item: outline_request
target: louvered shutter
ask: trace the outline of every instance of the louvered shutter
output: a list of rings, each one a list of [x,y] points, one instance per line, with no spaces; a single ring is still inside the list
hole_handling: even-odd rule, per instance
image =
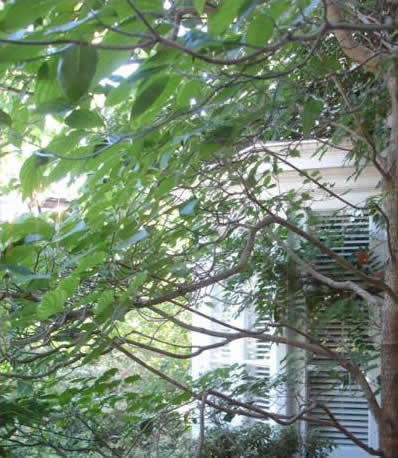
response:
[[[327,359],[313,358],[308,369],[309,394],[309,398],[325,404],[340,422],[344,426],[359,439],[367,443],[369,438],[369,429],[368,425],[369,421],[369,414],[367,402],[357,384],[353,382],[347,373],[341,369],[336,370],[340,373],[332,378],[328,369],[326,369],[328,363]],[[323,342],[331,348],[335,347],[335,341],[341,338],[342,333],[345,331],[349,332],[349,326],[345,326],[338,322],[333,322],[322,333],[324,337]],[[352,445],[352,442],[346,436],[336,429],[332,427],[320,427],[320,435],[325,438],[333,440],[335,446]],[[329,420],[329,418],[323,410],[320,409],[313,412],[318,418]]]
[[[254,339],[241,339],[232,342],[229,344],[210,351],[210,362],[209,369],[213,370],[215,369],[229,366],[233,364],[240,364],[245,366],[249,374],[264,381],[269,381],[271,374],[271,343],[261,341]],[[236,316],[236,311],[229,308],[220,303],[213,309],[213,316],[219,320],[236,326],[242,328],[247,328],[253,330],[264,330],[267,323],[267,318],[259,319],[253,311],[245,310],[238,316]],[[251,397],[249,401],[266,410],[272,409],[269,393],[265,392],[259,396]],[[213,323],[211,327],[214,330],[225,332],[232,332],[231,330],[217,323]],[[213,338],[214,343],[221,340],[217,338]]]
[[[359,252],[365,252],[369,250],[369,217],[365,214],[358,214],[354,215],[337,213],[339,214],[317,214],[320,218],[319,222],[316,226],[316,233],[324,233],[323,239],[327,239],[332,244],[331,248],[338,254],[356,263],[356,258]],[[333,260],[325,254],[320,254],[316,260],[317,270],[337,280],[352,280],[356,281],[357,279],[354,275],[341,270]]]
[[[246,366],[249,374],[265,381],[269,381],[271,374],[271,342],[265,342],[253,339],[251,339],[247,342],[246,353],[247,357]],[[262,395],[254,398],[252,400],[257,406],[266,410],[270,410],[271,406],[270,397],[270,392],[264,392]],[[250,328],[255,331],[263,330],[266,326],[268,319],[264,318],[256,321],[254,325]]]
[[[210,369],[215,369],[228,366],[237,362],[239,362],[237,356],[233,350],[233,343],[228,344],[211,350],[211,360]],[[213,317],[220,321],[229,324],[233,324],[236,320],[233,315],[232,310],[227,307],[220,301],[216,306],[212,313]],[[221,325],[213,322],[211,325],[212,330],[227,333],[233,332],[230,328]],[[220,342],[221,338],[213,338],[211,342],[216,343]]]
[[[358,438],[367,444],[369,439],[369,412],[367,403],[358,385],[351,380],[347,372],[342,369],[333,367],[338,373],[332,379],[328,367],[333,363],[325,358],[313,357],[308,368],[308,396],[310,400],[316,400],[325,404],[340,422],[344,426]],[[336,215],[321,215],[317,230],[331,233],[332,237],[337,235],[333,248],[335,252],[351,260],[355,259],[361,252],[368,253],[369,247],[369,216],[363,215],[334,214]],[[351,322],[331,321],[320,329],[317,338],[327,347],[336,350],[339,345],[349,339],[355,325]],[[319,271],[336,279],[356,280],[345,272],[340,271],[332,259],[322,255],[316,259],[316,264]],[[338,430],[332,427],[317,427],[322,437],[333,441],[337,447],[352,447],[352,442]],[[321,410],[313,412],[319,418],[329,420],[327,414]],[[341,448],[340,450],[336,456],[343,456],[344,452]],[[368,329],[368,324],[366,319],[362,326]],[[362,456],[360,451],[353,456]],[[347,452],[344,456],[351,456]]]

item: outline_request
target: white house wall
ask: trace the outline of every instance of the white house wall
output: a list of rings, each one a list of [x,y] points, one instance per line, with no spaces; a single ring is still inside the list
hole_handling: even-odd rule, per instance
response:
[[[300,157],[288,159],[295,166],[310,173],[315,170],[319,170],[321,183],[333,183],[332,191],[338,195],[344,192],[343,198],[355,205],[360,206],[364,204],[368,198],[376,193],[379,176],[375,168],[367,166],[356,180],[353,176],[355,169],[346,163],[346,151],[336,148],[329,147],[320,160],[312,156],[322,144],[315,141],[306,141],[295,144],[300,153]],[[312,193],[311,207],[313,211],[333,211],[345,207],[344,203],[320,190],[313,184],[304,184],[305,177],[281,162],[280,166],[283,171],[277,178],[275,192],[283,193],[293,189],[297,190],[301,189]],[[261,361],[248,361],[248,341],[236,341],[225,354],[227,358],[219,358],[222,353],[218,350],[205,352],[192,360],[192,372],[194,378],[216,367],[236,363],[261,366]],[[271,376],[276,374],[287,351],[287,347],[283,345],[272,345],[268,363]],[[347,458],[361,458],[370,456],[357,447],[351,445],[337,448],[332,457]],[[369,445],[377,449],[377,432],[375,423],[369,414]],[[192,333],[192,344],[203,346],[214,342],[213,338],[200,334]],[[287,147],[286,143],[267,143],[265,147],[282,156]],[[203,305],[201,311],[213,316],[220,316],[222,306],[220,302],[217,307],[213,308]],[[384,236],[374,229],[372,238],[374,243],[379,244],[381,255],[384,248]],[[244,312],[232,324],[243,327],[250,321],[249,312]],[[286,412],[285,402],[282,395],[272,407],[274,411]],[[195,315],[194,320],[197,326],[209,327],[209,321],[201,317]],[[212,290],[213,297],[216,291]]]

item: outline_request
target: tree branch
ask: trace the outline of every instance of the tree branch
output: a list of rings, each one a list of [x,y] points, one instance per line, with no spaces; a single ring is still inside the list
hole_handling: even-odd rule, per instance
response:
[[[326,17],[329,29],[333,31],[342,50],[349,58],[361,65],[368,71],[375,74],[378,70],[380,65],[380,58],[372,51],[363,45],[358,44],[354,38],[352,32],[360,30],[364,31],[381,30],[379,25],[366,24],[366,26],[362,26],[344,23],[342,20],[343,14],[337,0],[324,0],[324,3],[326,11]]]
[[[236,265],[219,273],[197,282],[181,285],[171,292],[151,299],[138,299],[133,302],[134,307],[148,307],[159,304],[163,302],[168,302],[172,300],[185,295],[215,284],[220,282],[240,272],[246,265],[249,260],[254,247],[256,236],[259,231],[272,224],[274,221],[274,217],[266,217],[248,230],[246,243],[241,253],[239,261]]]
[[[336,281],[318,272],[309,264],[300,257],[285,243],[275,234],[269,235],[291,256],[294,261],[298,264],[308,273],[314,278],[334,289],[341,290],[349,290],[353,292],[369,303],[381,307],[384,303],[384,299],[378,296],[372,294],[362,288],[359,284],[352,281]]]
[[[136,356],[125,349],[121,345],[114,343],[113,345],[121,352],[141,366],[189,394],[194,398],[204,403],[217,410],[249,417],[263,419],[270,419],[281,425],[285,426],[290,425],[301,419],[310,422],[324,425],[325,426],[334,426],[359,446],[373,455],[380,455],[380,452],[368,446],[348,431],[339,423],[335,417],[330,415],[331,421],[327,422],[323,420],[312,417],[308,417],[307,414],[312,412],[317,407],[322,408],[328,415],[328,412],[322,404],[313,403],[309,406],[303,409],[296,415],[290,416],[269,412],[253,405],[238,401],[216,390],[205,390],[206,396],[203,396],[203,393],[197,394],[188,387],[175,380],[157,369],[149,365]],[[224,406],[220,406],[207,398],[211,395],[215,396],[233,405],[238,406],[236,409],[230,409]]]

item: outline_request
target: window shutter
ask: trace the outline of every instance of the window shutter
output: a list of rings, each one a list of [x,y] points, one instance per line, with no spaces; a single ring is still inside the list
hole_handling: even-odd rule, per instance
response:
[[[328,358],[313,357],[308,368],[308,396],[310,400],[315,400],[325,404],[340,422],[344,426],[358,438],[367,443],[369,439],[369,412],[367,402],[363,396],[358,385],[350,379],[349,374],[341,368],[336,368]],[[317,230],[326,233],[330,233],[331,239],[327,237],[334,251],[353,262],[361,261],[360,256],[362,252],[362,261],[371,262],[367,257],[369,248],[369,217],[365,215],[333,214],[335,215],[321,215]],[[354,323],[332,320],[320,329],[317,337],[323,344],[332,349],[339,350],[338,346],[343,342],[348,342],[353,331]],[[335,279],[356,280],[353,276],[339,270],[335,262],[326,256],[321,255],[316,258],[316,264],[319,271]],[[353,446],[352,442],[343,434],[333,427],[316,427],[322,437],[333,441],[336,446]],[[313,412],[317,417],[326,420],[330,420],[326,413],[320,409]],[[330,371],[332,364],[335,376],[331,375]],[[370,340],[369,333],[365,331],[365,335]],[[364,322],[362,326],[368,327],[368,323]]]
[[[215,349],[211,350],[211,370],[223,367],[227,367],[232,364],[238,362],[235,357],[231,342],[229,344],[219,347]],[[218,302],[213,312],[213,317],[222,322],[230,324],[234,321],[232,314],[227,309],[222,302]],[[233,331],[229,328],[213,322],[211,324],[211,329],[215,331],[226,333],[232,332]],[[212,338],[213,343],[218,343],[223,339],[217,338]]]
[[[252,339],[247,342],[246,352],[247,356],[246,365],[248,373],[260,379],[267,381],[270,379],[271,373],[271,343]],[[272,406],[271,405],[269,393],[265,393],[260,397],[256,397],[251,400],[255,403],[255,405],[266,410],[270,410]],[[268,320],[264,317],[263,319],[257,320],[251,328],[254,331],[259,331],[265,328]]]
[[[348,259],[356,264],[361,253],[366,253],[369,249],[369,217],[365,214],[352,215],[348,214],[319,214],[320,220],[316,227],[316,233],[321,232],[326,235],[320,238],[328,240],[331,248],[338,254]],[[320,254],[316,260],[317,269],[322,273],[331,276],[337,280],[349,280],[358,281],[354,275],[341,270],[331,258],[325,254]]]

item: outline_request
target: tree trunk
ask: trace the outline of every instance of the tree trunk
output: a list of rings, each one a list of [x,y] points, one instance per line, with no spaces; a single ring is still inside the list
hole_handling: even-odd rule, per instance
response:
[[[392,309],[390,305],[386,304],[386,309],[383,314],[383,318],[381,368],[381,381],[382,387],[381,404],[383,415],[383,422],[380,426],[380,438],[381,448],[384,452],[386,457],[391,458],[398,458],[398,311]]]
[[[382,313],[381,369],[381,406],[383,414],[383,421],[379,432],[381,448],[387,458],[398,458],[398,305],[395,300],[386,294],[385,304]],[[383,189],[385,194],[384,207],[389,223],[389,242],[390,254],[386,270],[385,282],[397,296],[398,294],[398,266],[397,262],[398,250],[398,202],[397,183],[398,175],[397,170],[398,164],[398,73],[395,65],[390,74],[388,82],[392,108],[391,119],[391,131],[390,144],[384,166],[392,181],[385,180]]]

